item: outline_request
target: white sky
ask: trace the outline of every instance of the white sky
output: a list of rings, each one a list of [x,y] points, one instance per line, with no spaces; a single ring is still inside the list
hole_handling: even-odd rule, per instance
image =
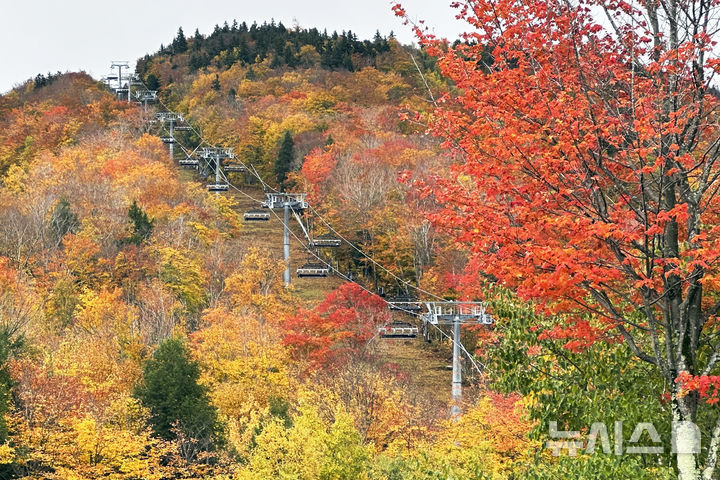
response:
[[[15,85],[39,73],[83,70],[97,78],[107,73],[112,60],[126,60],[133,62],[144,54],[156,51],[161,43],[167,45],[175,36],[181,25],[187,37],[197,29],[207,36],[216,24],[231,23],[233,19],[250,24],[255,20],[260,24],[273,18],[289,27],[296,23],[303,27],[342,31],[350,29],[361,39],[371,38],[377,29],[385,36],[392,30],[402,43],[412,43],[412,31],[393,15],[390,0],[199,0],[128,0],[114,3],[98,0],[0,0],[3,12],[0,16],[0,92],[6,92]],[[467,25],[454,18],[455,10],[449,7],[451,0],[406,0],[400,2],[413,19],[423,19],[436,35],[454,39]]]

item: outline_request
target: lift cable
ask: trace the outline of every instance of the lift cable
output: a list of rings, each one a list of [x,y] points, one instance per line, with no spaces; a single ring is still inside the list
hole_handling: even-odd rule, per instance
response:
[[[414,285],[401,278],[384,266],[375,260],[351,242],[331,226],[317,211],[313,206],[309,204],[309,207],[312,211],[328,228],[332,232],[345,242],[375,265],[390,275],[398,281],[414,289],[440,301],[446,300],[446,299],[424,289]]]
[[[335,230],[312,206],[308,204],[311,210],[331,231],[366,258],[396,279],[409,287],[441,301],[445,299],[420,287],[413,285],[401,278],[379,263]],[[272,213],[283,225],[306,251],[346,281],[354,283],[369,294],[376,295],[374,292],[334,268],[325,260],[312,251],[292,230],[274,210],[269,208]],[[235,157],[235,159],[256,177],[265,190],[271,190],[280,193],[277,189],[270,186],[264,181],[252,164],[248,167],[245,163]],[[487,369],[484,365],[481,369],[475,358],[465,347],[459,340],[458,345],[481,376]],[[188,126],[201,141],[192,153],[196,152],[203,144],[215,148],[211,143],[207,141],[193,125],[186,121]],[[221,176],[230,187],[261,205],[263,201],[256,199],[228,181],[226,174],[221,171]],[[425,322],[433,326],[441,334],[453,343],[457,342],[438,326],[430,322]],[[422,315],[395,305],[396,309],[417,317],[422,317]],[[168,112],[172,112],[162,101],[158,96],[158,101]],[[186,155],[189,150],[177,141]],[[393,303],[381,297],[386,304],[390,305]]]
[[[269,209],[276,218],[287,228],[294,239],[310,254],[327,267],[335,271],[336,274],[347,281],[357,285],[366,292],[372,295],[378,295],[360,283],[347,276],[333,267],[325,260],[319,256],[295,234],[278,214],[273,209]],[[476,360],[472,354],[468,351],[462,343],[458,341],[459,347],[468,358],[473,366],[479,374],[484,375],[487,370],[487,368]],[[428,323],[438,330],[442,335],[450,340],[454,344],[455,340],[438,326],[430,322],[424,322]],[[422,315],[395,305],[394,308],[416,317],[422,318]],[[242,190],[228,181],[229,187],[242,193]],[[379,296],[389,306],[391,302]]]

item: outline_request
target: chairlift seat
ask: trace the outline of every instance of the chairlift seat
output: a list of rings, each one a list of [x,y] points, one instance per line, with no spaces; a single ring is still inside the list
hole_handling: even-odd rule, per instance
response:
[[[188,157],[189,158],[180,159],[179,161],[179,165],[185,167],[191,167],[193,168],[198,166],[200,162],[196,159]]]
[[[378,328],[378,336],[385,338],[414,338],[418,336],[419,330],[417,326],[407,322],[390,322]]]
[[[207,187],[208,191],[213,192],[221,192],[228,191],[229,187],[229,185],[225,183],[216,183],[212,184],[208,184]]]
[[[229,173],[232,172],[245,172],[246,170],[244,166],[240,165],[226,165],[222,167],[224,171]]]
[[[394,296],[396,297],[391,297],[387,300],[389,305],[389,310],[409,311],[416,312],[422,310],[422,306],[419,301],[416,297],[404,296]]]
[[[306,263],[297,269],[296,273],[298,277],[327,277],[330,272],[328,266],[320,263]]]
[[[176,142],[176,141],[173,137],[169,136],[167,137],[161,137],[162,142],[168,144],[172,144]]]
[[[332,236],[328,234],[322,235],[314,238],[312,243],[316,247],[330,247],[332,248],[341,246],[341,239]]]
[[[245,212],[243,216],[245,221],[270,221],[270,212],[263,210],[250,210]]]

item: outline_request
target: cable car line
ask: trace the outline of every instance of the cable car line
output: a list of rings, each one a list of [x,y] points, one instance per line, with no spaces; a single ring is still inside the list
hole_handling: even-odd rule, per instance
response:
[[[211,160],[214,160],[215,184],[207,184],[208,191],[227,191],[230,187],[269,210],[282,223],[284,230],[284,258],[287,263],[286,274],[286,285],[289,285],[289,234],[309,253],[327,268],[307,269],[310,276],[325,276],[332,272],[349,282],[354,283],[371,295],[375,293],[349,277],[341,273],[312,250],[313,243],[311,237],[304,227],[293,206],[292,211],[308,240],[308,246],[290,229],[289,212],[290,208],[288,198],[284,198],[285,220],[281,219],[274,209],[273,195],[287,195],[268,185],[261,177],[254,165],[250,164],[250,168],[233,154],[231,149],[221,149],[210,144],[194,126],[180,115],[173,113],[157,95],[159,102],[171,116],[169,133],[172,140],[168,143],[172,160],[174,161],[174,145],[178,144],[188,160],[195,157],[197,150],[204,144],[208,144],[208,149],[198,156],[197,166],[199,171],[201,159],[204,164],[201,171],[204,176],[206,170],[211,170]],[[420,317],[425,327],[430,324],[443,336],[451,340],[453,347],[453,369],[451,415],[456,416],[460,414],[462,380],[459,357],[463,354],[469,359],[473,368],[483,377],[487,370],[484,365],[481,369],[476,360],[460,341],[460,303],[448,301],[439,296],[401,278],[366,253],[335,230],[311,205],[304,201],[304,194],[302,194],[302,208],[307,208],[325,224],[327,228],[373,264],[380,268],[402,284],[439,301],[427,303],[428,313],[420,314],[400,305],[412,305],[416,302],[391,302],[380,296],[390,309],[402,311],[410,315]],[[222,159],[235,159],[247,171],[253,174],[261,184],[268,198],[265,202],[256,199],[233,184],[228,180],[226,172],[221,166]],[[437,324],[440,317],[437,312],[433,314],[431,305],[436,306],[437,304],[454,306],[455,312],[452,337],[442,330]],[[174,137],[174,123],[179,117],[183,126],[177,131],[192,131],[200,141],[189,155],[188,149]],[[485,324],[484,306],[480,317],[481,323]],[[127,98],[130,102],[131,81],[129,81]],[[138,83],[149,90],[143,82],[138,79]],[[161,127],[166,130],[164,117]],[[378,330],[369,341],[378,336]],[[299,277],[302,266],[297,272]],[[268,195],[268,190],[275,192]],[[220,184],[221,177],[225,183]]]

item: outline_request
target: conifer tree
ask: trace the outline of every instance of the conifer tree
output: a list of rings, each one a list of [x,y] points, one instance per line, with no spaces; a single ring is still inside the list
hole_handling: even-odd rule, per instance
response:
[[[158,90],[160,86],[160,84],[159,80],[156,75],[155,75],[151,73],[149,74],[148,74],[145,80],[146,87],[150,90]]]
[[[128,243],[132,243],[138,245],[147,240],[150,236],[154,227],[154,219],[151,220],[143,210],[137,204],[134,199],[133,202],[128,211],[128,217],[132,223],[131,228],[132,231],[130,236],[127,240]]]
[[[289,131],[286,131],[281,144],[275,163],[275,172],[278,185],[282,188],[286,180],[288,174],[291,170],[292,163],[294,155],[294,143],[291,135]]]
[[[183,31],[181,26],[178,30],[177,36],[174,40],[172,45],[174,49],[174,53],[184,53],[187,49],[187,42]]]
[[[200,371],[198,363],[192,360],[186,346],[180,339],[170,338],[161,343],[150,359],[145,362],[143,380],[135,389],[135,395],[150,412],[150,422],[155,435],[166,440],[181,440],[197,446],[197,452],[212,450],[220,440],[220,425],[215,408],[211,405],[206,387],[199,384]]]

